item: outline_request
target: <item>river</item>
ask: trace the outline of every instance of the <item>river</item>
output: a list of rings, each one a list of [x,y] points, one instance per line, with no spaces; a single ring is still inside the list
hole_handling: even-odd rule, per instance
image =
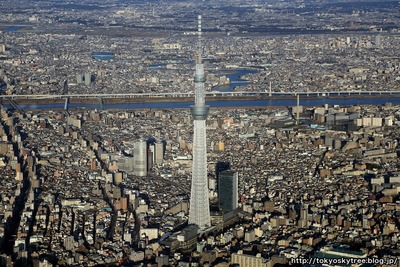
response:
[[[229,70],[224,70],[220,72],[224,73],[228,73],[224,75],[230,79],[230,84],[226,85],[214,86],[213,90],[221,92],[230,92],[234,91],[235,87],[240,86],[241,86],[252,83],[251,82],[240,78],[244,75],[257,72],[257,70],[253,69],[239,69],[231,71]]]
[[[334,105],[380,105],[388,103],[396,104],[400,104],[400,98],[392,97],[359,97],[352,96],[348,97],[327,98],[323,97],[319,98],[306,98],[300,99],[300,105],[310,107],[317,106],[321,106],[325,104]],[[293,106],[297,103],[296,99],[246,99],[244,100],[221,100],[207,101],[206,104],[213,108],[239,108],[289,106]],[[110,104],[103,104],[103,109],[157,109],[188,108],[195,103],[194,101],[180,102],[169,102],[150,102],[132,103]],[[25,110],[41,110],[64,109],[64,104],[62,103],[48,104],[20,104],[19,107]],[[72,103],[68,105],[68,109],[100,109],[99,104]],[[12,108],[11,105],[4,105],[8,108]]]
[[[385,96],[376,96],[372,97],[351,95],[353,96],[332,97],[334,98],[324,97],[310,97],[308,98],[304,97],[300,99],[300,105],[309,107],[320,106],[325,104],[334,105],[381,105],[389,102],[393,104],[400,104],[400,98]],[[211,108],[241,108],[262,107],[293,106],[297,104],[297,100],[291,98],[275,99],[253,99],[231,100],[218,100],[206,101]],[[136,103],[103,104],[103,109],[162,109],[181,108],[188,109],[195,101],[173,102],[169,101],[161,102],[144,102]],[[244,75],[257,72],[255,69],[238,69],[236,70],[221,70],[220,72],[225,74],[231,81],[231,85],[215,86],[213,90],[224,92],[234,91],[235,87],[251,83],[240,78]],[[19,107],[24,110],[41,110],[64,109],[64,103],[42,104],[33,103],[31,104],[19,104]],[[69,109],[101,109],[99,104],[77,103],[71,103],[67,105]],[[155,64],[148,67],[153,68],[163,67],[163,64]],[[4,105],[8,108],[12,108],[11,105]]]

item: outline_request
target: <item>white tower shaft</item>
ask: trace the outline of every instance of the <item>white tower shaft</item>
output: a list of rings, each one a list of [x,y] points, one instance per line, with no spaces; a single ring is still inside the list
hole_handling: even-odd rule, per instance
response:
[[[189,218],[189,224],[195,224],[202,228],[210,227],[209,195],[208,189],[207,166],[206,132],[206,123],[209,107],[205,105],[205,94],[204,81],[205,83],[204,67],[202,63],[201,38],[201,15],[198,18],[198,52],[196,60],[196,67],[194,79],[195,83],[195,105],[191,107],[191,110],[194,121],[193,156],[191,192]]]

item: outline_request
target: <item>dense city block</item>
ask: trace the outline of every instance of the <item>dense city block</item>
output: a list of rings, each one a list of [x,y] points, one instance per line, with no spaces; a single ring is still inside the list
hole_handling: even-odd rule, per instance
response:
[[[400,74],[399,47],[400,3],[396,1],[327,1],[256,0],[246,1],[84,0],[3,0],[0,6],[0,266],[46,267],[51,266],[172,266],[185,267],[208,266],[231,267],[316,266],[400,266],[400,101]]]

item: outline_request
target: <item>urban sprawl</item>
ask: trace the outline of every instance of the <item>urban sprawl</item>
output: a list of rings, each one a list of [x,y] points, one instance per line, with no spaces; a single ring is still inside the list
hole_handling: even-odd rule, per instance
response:
[[[288,266],[400,266],[400,149],[400,106],[395,101],[400,91],[399,25],[400,3],[395,1],[358,2],[304,1],[147,1],[7,1],[0,2],[0,222],[0,266],[180,266],[257,267]],[[193,110],[173,108],[115,109],[47,109],[41,96],[74,96],[96,94],[192,93],[202,78],[194,75],[199,52],[205,65],[205,91],[273,92],[277,93],[320,92],[319,99],[335,92],[393,92],[393,103],[370,105],[335,105],[307,106],[295,105],[283,107],[210,108],[208,116],[200,113],[204,108],[197,109],[197,116],[206,118],[207,177],[211,225],[205,229],[189,223],[194,143]],[[200,53],[198,46],[197,15],[203,15]],[[237,82],[230,80],[231,73],[244,73]],[[28,103],[38,104],[36,109],[19,108]],[[17,95],[31,95],[19,103]]]

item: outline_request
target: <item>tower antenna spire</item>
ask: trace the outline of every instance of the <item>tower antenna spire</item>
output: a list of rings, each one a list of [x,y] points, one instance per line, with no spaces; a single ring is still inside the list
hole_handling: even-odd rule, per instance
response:
[[[200,15],[198,15],[198,33],[197,50],[197,54],[198,52],[197,59],[198,61],[201,65],[202,57],[202,24],[202,16]]]

